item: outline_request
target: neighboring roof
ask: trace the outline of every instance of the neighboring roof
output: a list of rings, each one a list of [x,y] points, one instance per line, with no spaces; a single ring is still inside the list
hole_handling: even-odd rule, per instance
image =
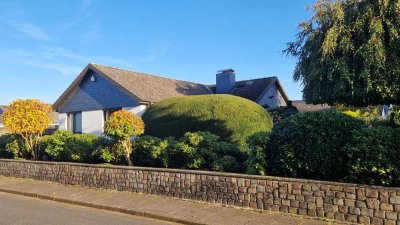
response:
[[[0,124],[3,124],[3,120],[2,115],[6,109],[7,107],[8,106],[0,105]]]
[[[147,103],[157,102],[167,98],[186,95],[195,95],[210,94],[211,92],[209,88],[205,85],[189,82],[166,78],[158,76],[135,72],[117,68],[94,64],[88,64],[84,70],[80,74],[68,88],[54,104],[53,108],[57,109],[70,94],[79,86],[80,82],[86,74],[89,69],[106,78],[114,84],[119,87],[129,95],[140,102],[149,102]]]
[[[0,106],[0,115],[6,110],[7,106],[1,105]]]
[[[285,100],[288,101],[288,98],[285,92],[280,84],[278,79],[276,78],[278,77],[268,77],[264,78],[254,79],[248,80],[238,81],[235,83],[235,87],[233,89],[230,94],[248,99],[257,102],[269,86],[275,84],[276,86],[280,91]],[[209,85],[210,89],[215,93],[216,87],[215,85]]]
[[[322,110],[331,109],[332,107],[326,104],[319,104],[315,105],[311,104],[306,104],[306,102],[301,100],[293,100],[295,101],[290,101],[292,102],[292,106],[296,108],[299,112],[309,112],[318,111]]]

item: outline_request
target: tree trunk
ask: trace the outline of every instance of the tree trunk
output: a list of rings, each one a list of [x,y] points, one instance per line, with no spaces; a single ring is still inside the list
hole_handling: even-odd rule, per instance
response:
[[[122,144],[124,149],[124,156],[129,166],[133,166],[133,164],[130,158],[130,140],[126,141],[125,140]]]

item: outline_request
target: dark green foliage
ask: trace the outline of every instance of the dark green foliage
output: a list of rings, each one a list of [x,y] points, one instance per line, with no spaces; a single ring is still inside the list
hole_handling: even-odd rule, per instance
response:
[[[392,112],[390,114],[390,124],[394,127],[400,127],[400,107],[396,106],[395,105],[392,109]]]
[[[29,156],[29,152],[22,138],[15,134],[5,134],[0,136],[0,157],[3,158],[10,158],[14,159],[22,157],[27,157]]]
[[[104,150],[109,143],[106,139],[95,135],[89,134],[74,134],[70,132],[66,131],[56,131],[53,135],[45,136],[41,143],[41,147],[44,151],[47,156],[52,160],[56,161],[79,162],[98,162],[104,152]],[[108,158],[105,155],[104,158]]]
[[[362,129],[365,127],[364,123],[360,120],[343,114],[336,111],[331,110],[324,111],[301,113],[288,118],[277,124],[271,132],[270,139],[267,146],[269,159],[268,164],[268,172],[275,175],[303,178],[321,179],[328,180],[338,180],[345,177],[347,161],[346,156],[349,146],[348,146],[353,140],[353,135],[354,131]]]
[[[400,102],[400,9],[398,0],[340,0],[336,1],[322,0],[315,3],[313,16],[307,21],[301,23],[299,27],[300,31],[297,35],[297,40],[289,44],[286,53],[298,59],[294,75],[295,81],[301,81],[304,87],[303,96],[307,103],[327,103],[331,105],[338,103],[360,106],[374,105]]]
[[[159,156],[162,139],[156,137],[150,136],[145,136],[147,135],[139,137],[133,142],[133,150],[132,154],[131,159],[134,165],[141,166],[159,167],[163,167],[163,163]]]
[[[352,145],[347,154],[349,159],[348,164],[348,174],[346,178],[346,181],[365,184],[391,186],[400,186],[400,128],[382,127],[378,127],[376,128],[369,128],[360,130],[356,132]]]
[[[203,95],[199,96],[188,96],[171,98],[157,103],[152,106],[144,113],[143,118],[146,125],[145,134],[163,138],[168,136],[177,137],[181,137],[187,132],[207,131],[220,136],[222,140],[239,144],[242,150],[246,148],[245,141],[247,137],[254,133],[261,131],[269,131],[273,126],[272,121],[269,115],[262,107],[255,103],[246,99],[229,95]]]
[[[254,174],[265,175],[267,174],[266,169],[267,171],[267,154],[266,143],[268,142],[269,138],[269,132],[261,132],[251,135],[247,140],[247,144],[249,149],[248,154],[248,158],[245,164],[247,165],[246,172],[248,174]]]
[[[243,170],[243,163],[245,159],[245,155],[233,144],[225,142],[219,140],[219,137],[208,132],[199,132],[191,133],[189,132],[179,139],[176,139],[171,137],[163,139],[149,136],[138,137],[134,142],[132,160],[136,165],[160,167],[196,169],[220,171],[233,172],[238,172]]]
[[[299,112],[298,111],[295,107],[291,106],[281,106],[283,107],[279,107],[269,110],[268,111],[272,118],[274,124],[275,124],[290,116],[294,115]]]

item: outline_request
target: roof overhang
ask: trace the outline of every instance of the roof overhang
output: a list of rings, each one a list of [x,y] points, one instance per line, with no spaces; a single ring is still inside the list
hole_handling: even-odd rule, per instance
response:
[[[113,80],[112,79],[89,63],[81,72],[77,77],[70,85],[55,102],[52,106],[54,111],[58,111],[59,108],[67,101],[70,96],[79,86],[79,85],[89,70],[93,71],[97,74],[101,76],[114,85],[120,89],[129,96],[140,103],[141,102],[147,102],[140,99],[132,93]]]

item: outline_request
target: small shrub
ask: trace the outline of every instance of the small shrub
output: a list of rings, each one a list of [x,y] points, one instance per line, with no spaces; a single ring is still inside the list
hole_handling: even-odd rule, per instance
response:
[[[137,138],[136,138],[133,143],[133,153],[131,157],[132,161],[135,165],[142,166],[159,167],[163,167],[163,163],[159,156],[160,154],[159,155],[160,150],[159,150],[162,140],[159,138],[151,136],[142,136]]]
[[[266,169],[267,171],[267,152],[266,145],[269,139],[269,132],[260,132],[255,134],[254,134],[247,139],[247,143],[249,150],[248,155],[249,155],[247,160],[245,164],[247,165],[246,172],[248,174],[254,174],[265,175],[267,174]]]
[[[24,141],[23,141],[21,137],[15,134],[6,134],[1,136],[0,137],[0,157],[7,158],[16,159],[22,157],[29,157],[29,151],[28,151]]]
[[[400,186],[400,128],[382,127],[378,127],[376,128],[366,128],[355,132],[354,139],[351,147],[347,153],[349,159],[347,167],[348,169],[346,181],[373,185],[396,186]]]
[[[104,128],[104,132],[106,135],[114,140],[114,144],[111,148],[112,154],[116,156],[123,155],[125,159],[129,166],[133,166],[130,156],[132,150],[132,146],[131,141],[132,137],[136,135],[140,135],[144,133],[144,124],[142,118],[128,111],[124,110],[120,110],[115,112],[114,112],[106,122]]]
[[[276,125],[272,131],[267,145],[268,153],[268,171],[272,174],[293,177],[332,180],[339,180],[345,178],[347,161],[346,154],[349,148],[349,143],[352,143],[354,132],[355,131],[365,128],[364,123],[360,120],[332,110],[326,111],[310,112],[297,114],[284,120]]]
[[[90,134],[74,134],[68,131],[56,131],[54,134],[44,137],[41,143],[41,147],[44,151],[47,156],[52,160],[56,161],[79,162],[100,162],[105,161],[106,163],[105,156],[102,160],[101,154],[109,143],[109,141],[102,137],[96,135]]]
[[[233,144],[221,141],[219,137],[208,132],[199,132],[191,133],[189,132],[179,139],[177,139],[170,137],[163,139],[149,136],[145,136],[137,138],[134,143],[132,160],[138,165],[149,166],[161,166],[171,168],[213,170],[217,171],[238,172],[243,170],[242,166],[245,159],[245,154],[240,151],[238,147]],[[231,159],[230,163],[226,162]]]

